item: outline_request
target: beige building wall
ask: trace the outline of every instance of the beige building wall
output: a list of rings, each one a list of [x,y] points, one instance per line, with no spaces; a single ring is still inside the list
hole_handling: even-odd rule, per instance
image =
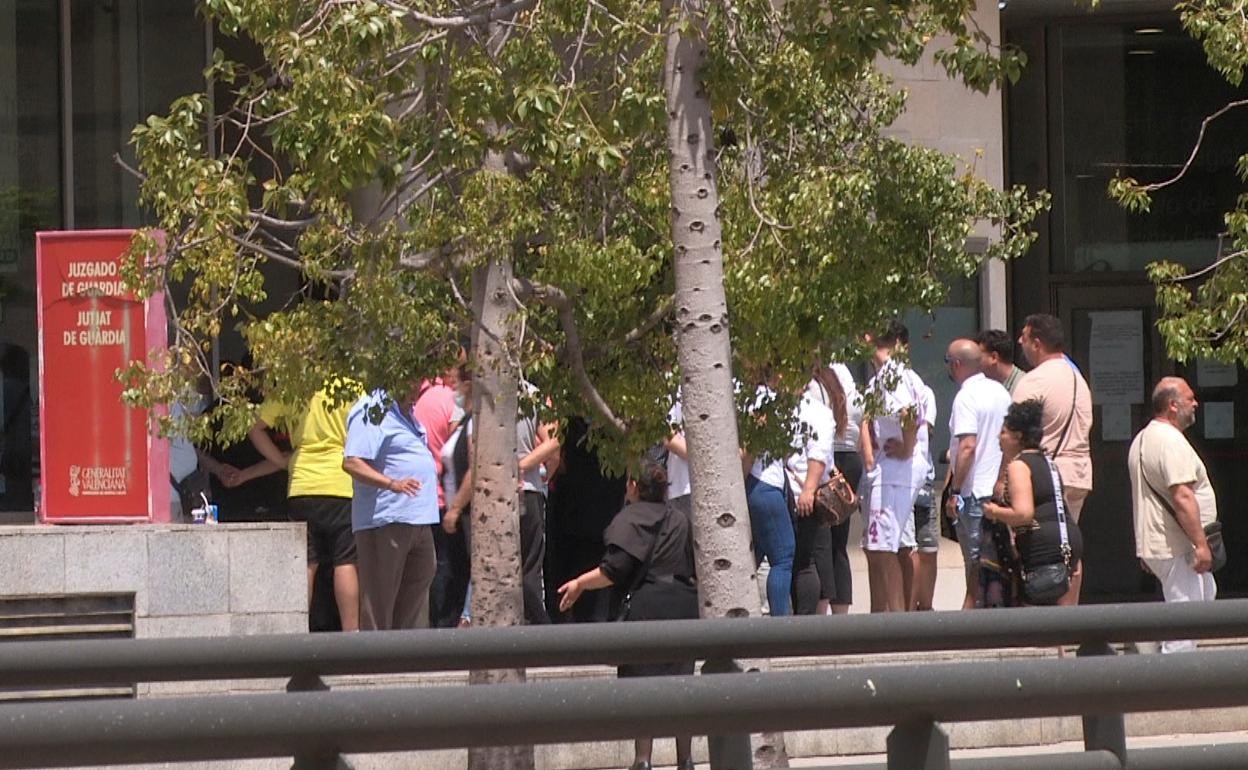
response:
[[[943,40],[938,38],[921,61],[913,67],[890,61],[881,62],[881,69],[892,76],[900,88],[904,88],[909,95],[907,110],[888,133],[907,141],[917,142],[960,158],[967,168],[973,168],[976,174],[999,189],[1004,187],[1004,123],[1002,94],[997,87],[985,94],[973,91],[947,75],[943,67],[935,61],[930,51],[938,50]],[[981,324],[986,328],[1007,329],[1006,298],[1006,271],[1003,263],[994,260],[982,270],[980,278]],[[1000,44],[1000,17],[997,0],[979,0],[974,17],[980,28],[993,37],[994,44]],[[993,237],[992,228],[985,223],[976,229],[976,237]]]

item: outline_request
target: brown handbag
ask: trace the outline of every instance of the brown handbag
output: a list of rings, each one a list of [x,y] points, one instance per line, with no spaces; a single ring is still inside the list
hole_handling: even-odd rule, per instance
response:
[[[836,526],[848,520],[858,509],[859,503],[857,494],[844,475],[838,470],[833,470],[830,479],[816,488],[813,506],[813,514],[824,521],[830,526]]]

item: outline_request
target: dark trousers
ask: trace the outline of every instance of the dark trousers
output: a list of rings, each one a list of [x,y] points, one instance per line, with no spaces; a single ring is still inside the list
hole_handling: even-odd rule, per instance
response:
[[[360,593],[360,630],[414,629],[421,626],[428,609],[429,588],[435,571],[436,561],[431,530],[437,525],[416,525],[394,523],[355,532]]]
[[[820,586],[820,598],[827,600],[832,604],[847,605],[853,603],[852,572],[847,549],[851,520],[839,524],[816,536],[813,556],[818,573]],[[843,475],[856,491],[863,471],[862,459],[858,453],[837,451],[835,455],[835,466]]]
[[[811,615],[815,614],[820,596],[820,575],[815,557],[817,544],[821,538],[826,539],[829,527],[822,520],[811,515],[794,519],[795,544],[792,585],[792,599],[793,615]]]
[[[434,579],[430,591],[430,625],[434,627],[455,628],[463,612],[470,576],[470,556],[468,531],[470,516],[468,511],[464,511],[459,518],[459,525],[455,534],[448,534],[440,526],[433,528],[433,534],[437,563]]]
[[[524,490],[520,515],[520,545],[522,569],[522,581],[525,621],[529,624],[546,624],[550,623],[544,604],[543,571],[545,556],[545,496],[539,492]]]

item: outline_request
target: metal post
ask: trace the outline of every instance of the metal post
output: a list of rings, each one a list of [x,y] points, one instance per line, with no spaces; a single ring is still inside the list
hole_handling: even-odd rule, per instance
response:
[[[1120,712],[1115,713],[1086,715],[1082,716],[1085,751],[1103,750],[1114,754],[1124,766],[1127,766],[1127,754],[1124,715]],[[1106,641],[1084,642],[1077,651],[1077,656],[1115,656],[1116,652]]]
[[[753,770],[753,760],[751,743],[749,734],[738,734],[726,735],[707,735],[710,770]],[[707,659],[701,669],[701,675],[742,673],[742,669],[732,659]]]
[[[352,766],[337,751],[301,753],[294,755],[291,770],[352,770]],[[285,687],[288,693],[327,691],[331,689],[316,672],[303,671],[294,675]]]
[[[896,725],[887,738],[887,767],[891,770],[950,770],[950,761],[948,736],[941,727],[931,720]]]

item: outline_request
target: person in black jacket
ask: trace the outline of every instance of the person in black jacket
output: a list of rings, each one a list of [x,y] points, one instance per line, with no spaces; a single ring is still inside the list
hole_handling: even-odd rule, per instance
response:
[[[630,621],[698,618],[698,609],[690,519],[665,504],[667,474],[663,463],[652,453],[643,463],[640,472],[629,477],[625,505],[603,533],[606,550],[599,565],[559,587],[560,611],[571,609],[583,592],[612,587],[623,596],[623,619]],[[664,663],[620,665],[618,677],[690,675],[694,672],[694,660]],[[650,770],[653,739],[648,737],[635,739],[635,760],[631,770]],[[692,770],[691,736],[676,736],[677,770]]]
[[[548,613],[553,622],[599,622],[611,620],[615,615],[609,594],[604,592],[584,597],[568,615],[559,610],[560,598],[557,592],[558,586],[598,564],[605,548],[604,533],[624,503],[626,480],[621,476],[608,475],[601,466],[596,449],[588,442],[589,424],[584,418],[574,417],[567,422],[566,435],[561,442],[562,457],[555,478],[551,480],[547,508],[546,538],[547,546],[545,569]]]

